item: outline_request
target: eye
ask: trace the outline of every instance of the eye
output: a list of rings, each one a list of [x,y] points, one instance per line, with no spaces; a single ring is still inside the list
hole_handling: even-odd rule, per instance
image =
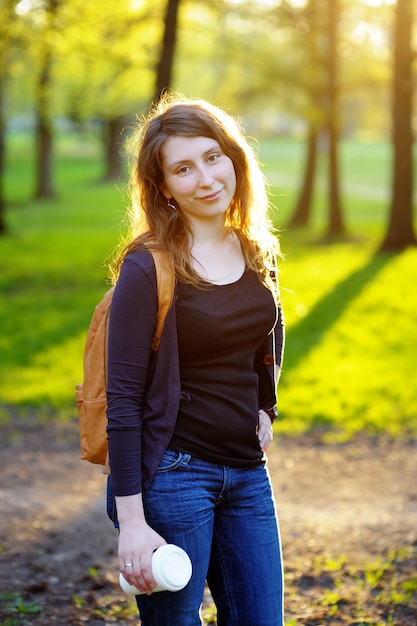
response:
[[[210,163],[216,162],[220,157],[222,155],[216,152],[209,155],[207,160],[208,160],[209,164]]]
[[[177,169],[176,173],[180,175],[186,174],[191,170],[190,166],[184,165]]]

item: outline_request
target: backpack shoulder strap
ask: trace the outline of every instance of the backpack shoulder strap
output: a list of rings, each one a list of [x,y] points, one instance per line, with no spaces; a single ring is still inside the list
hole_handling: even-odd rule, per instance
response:
[[[175,274],[167,253],[163,251],[150,249],[155,265],[158,296],[158,302],[157,323],[152,345],[152,350],[157,351],[158,349],[167,314],[171,306],[173,300],[175,280]]]

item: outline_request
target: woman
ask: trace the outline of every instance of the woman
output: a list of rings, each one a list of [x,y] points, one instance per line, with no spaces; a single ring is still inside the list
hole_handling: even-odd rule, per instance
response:
[[[279,626],[283,624],[283,589],[280,541],[272,493],[264,453],[272,439],[276,383],[282,357],[283,325],[274,273],[277,244],[267,218],[268,203],[264,180],[254,155],[235,121],[225,112],[203,101],[166,96],[153,110],[139,132],[139,145],[131,178],[134,209],[130,242],[119,256],[115,269],[117,280],[110,316],[108,378],[108,435],[112,490],[115,495],[119,531],[119,567],[127,581],[146,593],[136,597],[143,626],[195,626],[201,623],[199,612],[207,579],[217,610],[219,626]],[[194,574],[183,591],[153,593],[151,562],[153,550],[167,542],[181,546],[190,556]],[[158,307],[154,264],[145,243],[167,251],[176,275],[175,297],[165,323],[158,352],[150,351]]]

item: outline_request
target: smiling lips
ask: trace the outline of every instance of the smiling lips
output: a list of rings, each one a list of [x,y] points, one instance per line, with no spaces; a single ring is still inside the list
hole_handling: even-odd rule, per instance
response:
[[[196,198],[199,200],[206,201],[212,201],[217,200],[220,196],[223,190],[223,188],[213,193],[209,194],[205,196],[200,197]]]

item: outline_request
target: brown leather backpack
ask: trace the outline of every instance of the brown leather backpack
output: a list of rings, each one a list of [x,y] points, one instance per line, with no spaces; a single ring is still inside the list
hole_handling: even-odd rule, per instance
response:
[[[104,296],[100,303],[96,307],[87,332],[84,354],[84,382],[76,386],[76,397],[80,431],[81,459],[97,464],[105,465],[108,471],[107,458],[108,454],[106,426],[107,422],[106,413],[107,359],[108,324],[110,309],[114,290],[114,286]],[[167,313],[172,303],[175,277],[172,266],[166,253],[158,250],[149,250],[155,263],[158,298],[157,324],[152,344],[152,350],[158,350],[159,344]]]

